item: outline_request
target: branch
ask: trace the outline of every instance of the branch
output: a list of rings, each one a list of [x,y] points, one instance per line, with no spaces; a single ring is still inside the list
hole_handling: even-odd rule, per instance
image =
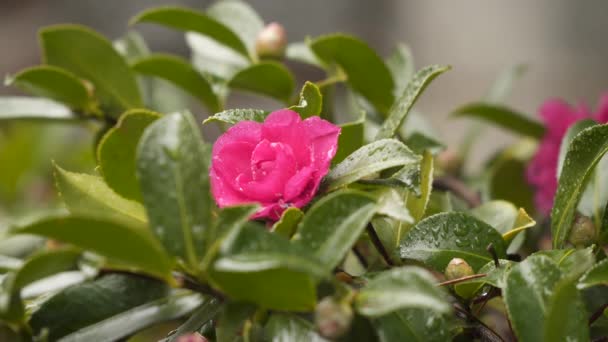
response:
[[[387,265],[392,266],[390,267],[395,266],[390,256],[382,244],[382,243],[378,236],[373,227],[370,223],[368,223],[366,229],[367,232],[374,246],[383,258]]]
[[[472,208],[479,206],[481,204],[481,200],[480,195],[476,192],[470,189],[459,179],[453,176],[447,175],[433,180],[433,187],[439,190],[452,192],[455,195],[463,200]]]
[[[483,273],[481,274],[476,274],[459,278],[454,279],[442,282],[436,285],[441,286],[442,286],[454,284],[466,281],[472,279],[481,278],[486,276],[488,274]]]

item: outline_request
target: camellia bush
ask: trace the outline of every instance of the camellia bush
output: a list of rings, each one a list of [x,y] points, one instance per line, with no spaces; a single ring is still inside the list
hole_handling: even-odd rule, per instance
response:
[[[560,100],[548,100],[540,109],[542,123],[501,104],[524,68],[518,64],[501,75],[483,98],[454,110],[452,116],[477,119],[459,147],[446,147],[422,114],[411,109],[428,85],[451,67],[434,64],[415,71],[410,50],[401,43],[386,60],[356,37],[335,33],[288,44],[283,27],[275,23],[266,25],[247,3],[223,0],[203,11],[174,7],[152,8],[134,16],[130,26],[157,25],[184,32],[191,51],[191,60],[163,53],[151,53],[135,30],[113,42],[90,29],[77,25],[55,25],[39,30],[43,64],[10,74],[5,83],[23,90],[33,97],[0,97],[0,119],[4,130],[29,120],[50,125],[82,126],[96,132],[92,141],[96,167],[87,173],[76,172],[59,159],[45,162],[54,169],[54,185],[65,207],[13,216],[0,236],[0,339],[7,341],[112,341],[116,340],[211,341],[572,341],[607,340],[608,264],[603,248],[608,236],[608,168],[602,159],[608,145],[608,97],[601,99],[597,110],[571,106]],[[519,136],[517,142],[495,153],[478,172],[466,167],[471,146],[484,140],[482,127],[490,122]],[[280,104],[270,110],[225,108],[233,91],[244,91],[276,100]],[[289,68],[299,62],[325,73],[323,80],[296,82]],[[200,133],[222,131],[215,142]],[[0,158],[13,146],[4,138]],[[201,109],[211,115],[195,119]],[[11,169],[3,163],[0,172]]]

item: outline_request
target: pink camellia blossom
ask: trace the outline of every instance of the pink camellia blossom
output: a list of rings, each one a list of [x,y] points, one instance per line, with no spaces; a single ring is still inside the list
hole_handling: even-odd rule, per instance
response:
[[[212,193],[219,207],[223,207],[247,203],[259,203],[263,207],[251,218],[264,218],[274,221],[278,220],[283,211],[290,206],[301,207],[309,203],[318,189],[321,180],[328,172],[331,161],[335,155],[340,128],[318,117],[312,117],[302,121],[299,115],[294,111],[283,109],[271,113],[264,122],[242,121],[232,127],[218,139],[213,147],[210,174]]]
[[[557,171],[561,141],[565,135],[569,127],[578,121],[585,119],[593,119],[601,123],[608,122],[608,93],[600,99],[596,113],[592,114],[589,108],[585,105],[581,105],[574,107],[559,99],[551,99],[546,101],[539,109],[539,113],[545,125],[546,131],[534,156],[527,168],[527,181],[536,189],[535,198],[535,203],[538,210],[544,214],[548,214],[552,208],[554,196],[558,187],[557,178]]]

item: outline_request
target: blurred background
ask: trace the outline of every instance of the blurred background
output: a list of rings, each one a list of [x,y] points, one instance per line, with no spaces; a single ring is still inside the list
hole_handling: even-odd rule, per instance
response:
[[[266,22],[277,21],[285,26],[290,41],[300,41],[307,35],[313,36],[333,32],[345,32],[361,37],[384,56],[388,55],[396,43],[403,42],[411,46],[417,68],[433,63],[453,65],[453,69],[434,82],[415,107],[428,118],[448,145],[459,144],[470,122],[463,119],[449,119],[450,112],[463,104],[480,99],[500,72],[518,63],[527,64],[527,73],[517,82],[507,104],[534,117],[540,104],[549,97],[561,97],[572,103],[585,102],[594,107],[599,94],[608,89],[608,24],[608,2],[599,0],[581,1],[552,0],[493,2],[482,0],[441,1],[353,0],[251,0],[250,4],[258,11]],[[203,9],[213,2],[201,0],[176,1],[146,0],[131,1],[59,0],[0,0],[0,75],[4,76],[40,62],[40,52],[35,34],[40,27],[57,23],[80,23],[91,27],[113,40],[126,33],[128,19],[147,7],[171,4]],[[93,139],[86,129],[69,129],[57,127],[50,130],[30,125],[20,130],[0,128],[0,148],[11,153],[0,153],[0,201],[25,197],[26,202],[53,198],[53,191],[43,186],[29,188],[25,194],[18,184],[36,184],[36,176],[24,175],[23,170],[34,167],[51,169],[49,159],[55,159],[67,168],[88,168],[93,166],[89,143],[73,144],[78,140]],[[189,52],[182,33],[153,25],[138,25],[135,29],[143,34],[153,51],[169,52],[188,57]],[[477,164],[498,148],[509,144],[514,138],[494,128],[489,128],[474,149],[474,160]],[[255,97],[240,95],[231,98],[227,107],[276,108],[277,103]],[[324,78],[319,70],[300,64],[292,64],[299,82]],[[35,144],[43,138],[50,140],[68,134],[68,139],[61,144]],[[0,87],[0,95],[19,94],[14,88]]]

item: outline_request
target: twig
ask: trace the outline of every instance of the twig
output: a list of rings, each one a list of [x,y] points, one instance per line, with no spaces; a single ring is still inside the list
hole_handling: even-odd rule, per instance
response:
[[[490,243],[486,248],[486,249],[490,254],[492,257],[496,268],[500,268],[500,264],[499,259],[494,246],[493,247],[493,243]]]
[[[449,280],[436,284],[439,286],[444,286],[454,284],[472,279],[481,278],[486,276],[488,274],[482,273],[484,274],[477,274],[463,277]]]
[[[394,264],[388,253],[382,244],[382,243],[374,229],[372,225],[368,223],[366,229],[369,236],[373,244],[376,249],[381,255],[386,263],[390,266],[394,266]]]
[[[608,303],[604,304],[597,310],[593,313],[589,319],[589,325],[592,325],[597,319],[601,317],[604,311],[608,306]]]
[[[494,342],[505,342],[500,335],[499,335],[480,320],[476,317],[466,310],[461,308],[457,305],[453,305],[455,311],[461,315],[461,317],[465,317],[469,321],[475,324],[475,331],[478,335],[481,341]]]
[[[363,254],[361,252],[357,247],[358,246],[354,246],[352,249],[353,253],[356,257],[362,266],[367,269],[369,265]]]
[[[202,294],[209,295],[218,299],[219,300],[224,300],[225,298],[224,294],[217,291],[206,284],[200,283],[195,280],[187,275],[179,273],[174,272],[174,276],[180,283],[182,288],[185,288]]]
[[[480,205],[481,201],[480,197],[478,193],[470,189],[459,179],[453,176],[447,175],[433,180],[433,187],[439,190],[450,191],[463,200],[472,208]]]

